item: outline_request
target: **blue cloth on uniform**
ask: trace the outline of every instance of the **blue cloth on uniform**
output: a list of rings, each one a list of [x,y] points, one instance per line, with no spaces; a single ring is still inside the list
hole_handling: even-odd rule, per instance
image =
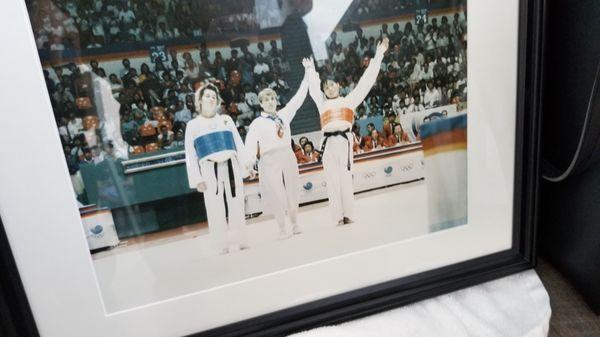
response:
[[[217,153],[228,150],[236,150],[234,139],[231,131],[218,131],[212,133],[206,134],[195,139],[194,141],[194,145],[198,158],[202,158],[214,153]]]

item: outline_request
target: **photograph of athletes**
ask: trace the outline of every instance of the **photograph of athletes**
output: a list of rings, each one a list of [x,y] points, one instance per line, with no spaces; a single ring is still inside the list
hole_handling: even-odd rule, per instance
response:
[[[246,0],[177,0],[131,1],[27,0],[32,26],[70,177],[107,312],[114,312],[217,287],[467,224],[467,0]]]

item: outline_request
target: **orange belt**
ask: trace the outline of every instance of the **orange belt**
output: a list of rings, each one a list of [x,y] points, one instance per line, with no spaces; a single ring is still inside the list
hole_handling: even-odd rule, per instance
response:
[[[346,121],[353,125],[354,119],[354,113],[352,109],[346,108],[338,108],[334,109],[330,109],[325,111],[321,116],[321,125],[324,126],[331,122],[336,121]]]

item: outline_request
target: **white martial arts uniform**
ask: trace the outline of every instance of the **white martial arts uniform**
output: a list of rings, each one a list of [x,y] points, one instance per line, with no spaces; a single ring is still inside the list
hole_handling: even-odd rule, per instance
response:
[[[236,249],[245,245],[244,231],[245,219],[243,177],[247,175],[245,168],[247,164],[243,142],[231,117],[217,114],[210,119],[200,115],[188,122],[185,135],[186,164],[189,184],[190,188],[196,189],[198,184],[204,182],[207,188],[203,193],[207,215],[210,235],[217,251],[222,252],[228,248]],[[194,143],[199,137],[229,130],[233,136],[235,150],[224,150],[199,158]],[[226,210],[225,200],[227,205],[227,215]]]
[[[304,101],[308,88],[308,83],[305,77],[297,92],[284,108],[278,111],[275,117],[264,112],[251,123],[245,142],[246,149],[248,156],[252,162],[258,161],[259,184],[263,214],[274,214],[281,231],[285,233],[285,216],[286,210],[292,222],[296,224],[299,200],[300,182],[297,160],[291,146],[291,135],[290,124],[298,110]],[[256,157],[260,150],[260,158]]]
[[[321,126],[324,134],[323,141],[325,145],[322,161],[324,169],[331,212],[334,222],[338,222],[345,217],[353,218],[354,205],[352,169],[353,161],[353,137],[351,131],[352,123],[345,121],[333,121]],[[327,99],[320,88],[320,80],[318,74],[313,68],[309,76],[309,91],[321,115],[332,109],[350,109],[354,111],[356,107],[360,105],[369,93],[377,78],[383,57],[383,53],[377,53],[363,74],[356,86],[347,96]],[[328,133],[346,131],[345,136],[337,135],[326,137]]]

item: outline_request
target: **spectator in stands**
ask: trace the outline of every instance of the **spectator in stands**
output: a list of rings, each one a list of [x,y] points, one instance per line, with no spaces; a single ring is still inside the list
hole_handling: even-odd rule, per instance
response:
[[[180,128],[176,130],[174,140],[171,145],[171,147],[175,148],[179,148],[184,146],[185,136],[185,130]]]
[[[362,137],[360,134],[360,128],[358,124],[353,124],[352,128],[353,142],[353,151],[354,153],[358,153],[362,152],[361,144],[362,142]]]
[[[242,54],[242,59],[251,66],[254,66],[256,62],[256,58],[254,54],[251,52],[249,50],[247,45],[243,45],[240,47]]]
[[[152,73],[148,65],[149,64],[143,63],[142,64],[140,67],[140,74],[138,78],[138,84],[141,84],[148,79],[153,79],[155,75]]]
[[[257,62],[255,66],[254,67],[254,74],[257,76],[261,76],[264,74],[268,73],[270,69],[268,64],[265,61],[262,56],[259,55],[257,58]]]
[[[160,128],[160,132],[158,136],[158,140],[160,147],[164,149],[169,147],[173,141],[174,139],[174,135],[173,131],[169,130],[167,126],[165,125],[161,125]]]
[[[184,69],[185,69],[184,76],[184,81],[187,83],[193,83],[199,80],[200,76],[200,72],[199,68],[196,63],[196,62],[190,57],[185,60]],[[188,54],[189,56],[189,53],[185,53]]]
[[[90,61],[90,65],[92,69],[92,70],[95,74],[100,76],[100,74],[104,73],[105,75],[105,71],[104,68],[99,67],[98,61],[94,59]]]
[[[83,134],[84,129],[82,119],[78,117],[76,117],[75,113],[71,113],[68,120],[67,124],[67,128],[70,138],[73,139],[77,138],[79,135]]]
[[[91,149],[86,147],[86,148],[83,149],[83,158],[81,159],[81,163],[88,164],[93,164],[94,162],[93,154]]]
[[[245,101],[250,108],[254,111],[258,111],[260,102],[259,103],[258,95],[254,92],[252,91],[252,87],[249,85],[244,85],[243,88]]]
[[[424,98],[424,104],[425,108],[431,108],[435,106],[438,106],[441,100],[441,96],[439,92],[435,87],[434,89],[433,81],[429,80],[426,85],[426,89],[423,96]]]
[[[433,71],[434,70],[429,68],[429,64],[424,62],[423,67],[419,75],[419,81],[423,81],[422,80],[426,81],[430,81],[434,76]]]
[[[406,111],[408,113],[412,113],[426,110],[422,103],[421,105],[420,98],[421,97],[417,95],[413,97],[413,103],[411,103],[408,107]]]
[[[309,141],[304,144],[303,149],[303,154],[302,154],[299,162],[302,163],[307,163],[316,162],[320,160],[320,155],[315,149],[314,151],[314,146],[312,142]]]
[[[374,129],[369,135],[364,137],[364,143],[362,147],[362,149],[366,152],[372,151],[372,150],[376,149],[380,149],[384,147],[385,139],[379,134],[378,130]]]
[[[132,69],[130,65],[130,60],[126,58],[122,60],[122,63],[123,67],[120,71],[120,78],[123,79],[129,74],[131,69]]]
[[[185,107],[183,103],[181,100],[177,100],[175,107],[175,113],[174,122],[181,122],[185,124],[186,123],[192,119],[192,113],[186,105]]]
[[[394,112],[390,112],[387,116],[387,118],[386,122],[383,127],[383,137],[386,138],[390,137],[394,132],[395,126],[400,124],[399,123],[396,119],[397,117],[395,113]]]
[[[280,78],[278,74],[273,72],[272,76],[272,80],[269,84],[268,87],[276,91],[279,97],[280,102],[278,102],[282,105],[287,103],[287,95],[289,92],[290,88],[286,81]]]
[[[283,58],[283,52],[277,47],[277,43],[275,40],[271,40],[270,43],[271,48],[269,51],[269,56],[271,59],[272,60],[276,58],[280,58],[279,59]]]
[[[258,48],[258,52],[256,56],[257,59],[259,57],[257,56],[261,56],[264,59],[268,58],[268,54],[265,50],[265,47],[263,42],[258,42],[257,47]]]
[[[216,78],[223,80],[227,78],[228,76],[225,66],[225,62],[223,58],[221,53],[219,51],[215,52],[215,58],[213,64],[213,68],[212,66]]]
[[[393,129],[393,133],[389,135],[389,136],[385,138],[385,147],[389,147],[394,146],[398,144],[402,145],[403,144],[409,143],[409,139],[407,134],[404,131],[401,125],[402,124],[395,124]]]
[[[53,96],[54,100],[60,105],[64,105],[68,102],[74,102],[74,98],[72,93],[70,89],[66,88],[63,83],[59,83],[56,87],[56,90]]]
[[[245,93],[241,92],[238,96],[236,103],[238,114],[238,120],[242,121],[245,125],[249,125],[250,123],[254,118],[254,109],[249,106],[245,97]]]
[[[297,163],[301,163],[302,158],[303,154],[303,150],[301,146],[295,143],[294,139],[291,139],[291,145],[292,151],[293,151],[297,161]]]
[[[167,28],[165,22],[159,22],[156,31],[155,35],[157,40],[166,40],[174,38],[172,37],[177,37],[179,34]]]
[[[345,60],[345,56],[342,50],[342,49],[341,45],[339,45],[335,48],[335,52],[333,56],[332,57],[332,63],[337,64],[342,62]]]
[[[360,105],[357,109],[355,118],[359,120],[368,118],[367,117],[366,111],[364,105]]]
[[[238,57],[238,52],[236,49],[232,49],[230,53],[231,57],[225,62],[225,66],[228,74],[235,70],[239,70],[239,65],[240,61]]]
[[[371,133],[374,129],[375,131],[375,127],[374,123],[368,123],[367,126],[367,134],[369,137]]]

